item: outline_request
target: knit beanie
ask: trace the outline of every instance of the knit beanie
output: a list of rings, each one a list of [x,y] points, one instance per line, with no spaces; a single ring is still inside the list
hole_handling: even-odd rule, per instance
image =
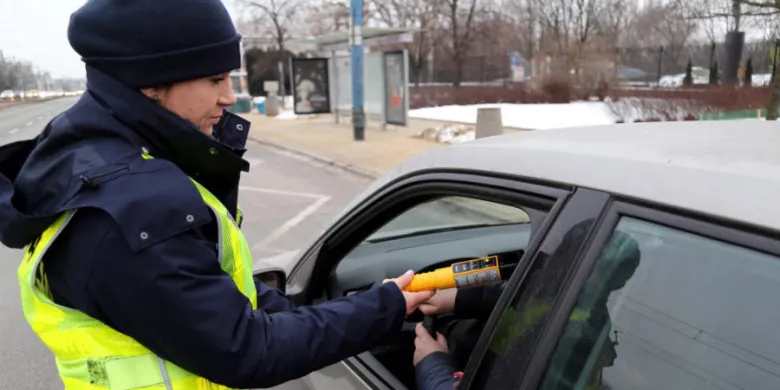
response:
[[[86,64],[99,70],[134,88],[156,87],[219,74],[240,68],[241,61],[240,46],[241,39],[225,7],[220,0],[88,0],[86,4],[71,15],[68,33],[69,43]]]

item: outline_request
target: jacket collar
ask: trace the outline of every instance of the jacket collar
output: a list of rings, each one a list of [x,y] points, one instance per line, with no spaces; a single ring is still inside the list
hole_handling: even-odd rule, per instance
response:
[[[240,145],[232,145],[228,148],[215,138],[204,135],[195,126],[143,96],[140,91],[136,91],[94,68],[87,66],[88,89],[95,99],[130,130],[129,136],[139,148],[146,148],[157,157],[168,159],[177,165],[190,176],[210,175],[248,171],[249,163],[240,157],[246,141],[245,137]],[[235,123],[237,119],[244,121],[225,110],[222,118],[217,126],[222,129],[226,123]],[[239,126],[248,130],[248,122]]]

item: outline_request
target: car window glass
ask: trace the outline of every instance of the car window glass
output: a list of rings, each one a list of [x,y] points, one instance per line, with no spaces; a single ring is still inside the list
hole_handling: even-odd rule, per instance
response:
[[[418,205],[400,215],[373,233],[366,241],[372,241],[391,238],[403,235],[423,234],[448,229],[468,228],[482,226],[530,222],[530,216],[522,209],[494,202],[474,198],[450,196],[438,199]]]
[[[760,252],[632,218],[623,218],[602,252],[578,299],[547,368],[541,390],[568,389],[754,389],[780,388],[780,335],[776,330],[780,317],[780,307],[776,304],[780,291],[780,259]]]

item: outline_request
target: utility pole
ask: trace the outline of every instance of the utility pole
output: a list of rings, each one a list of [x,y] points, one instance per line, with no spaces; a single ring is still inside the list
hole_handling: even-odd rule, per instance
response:
[[[352,95],[353,107],[352,111],[353,133],[353,137],[355,141],[363,141],[365,130],[365,118],[363,105],[364,101],[364,97],[363,44],[362,40],[363,36],[362,32],[363,24],[363,5],[362,0],[350,0],[351,19],[352,23],[350,44],[351,44]]]
[[[767,107],[767,113],[766,120],[776,121],[778,118],[778,106],[780,103],[780,79],[777,68],[778,62],[778,56],[780,53],[780,39],[776,39],[774,50],[772,72],[771,93],[770,100]]]
[[[723,75],[722,80],[723,84],[734,84],[738,83],[738,71],[744,46],[745,33],[740,30],[741,21],[742,17],[740,0],[732,0],[732,15],[734,18],[734,29],[726,34],[725,41],[725,61],[723,61]]]

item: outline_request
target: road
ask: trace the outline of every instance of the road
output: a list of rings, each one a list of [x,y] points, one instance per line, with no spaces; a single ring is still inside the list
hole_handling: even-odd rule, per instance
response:
[[[333,220],[353,197],[370,183],[366,179],[291,154],[287,154],[251,142],[246,157],[252,168],[242,179],[240,204],[245,216],[243,229],[250,244],[255,258],[269,257],[292,250],[305,249]],[[0,333],[0,389],[39,389],[46,390],[62,388],[50,354],[32,332],[22,316],[16,271],[21,255],[19,251],[10,250],[0,245]],[[0,145],[33,137],[42,130],[51,118],[74,103],[76,98],[64,98],[56,100],[0,109]],[[452,213],[452,209],[423,206],[417,212],[399,219],[388,225],[389,230],[444,224],[461,224],[468,222]],[[298,386],[291,383],[278,389],[297,390]]]

